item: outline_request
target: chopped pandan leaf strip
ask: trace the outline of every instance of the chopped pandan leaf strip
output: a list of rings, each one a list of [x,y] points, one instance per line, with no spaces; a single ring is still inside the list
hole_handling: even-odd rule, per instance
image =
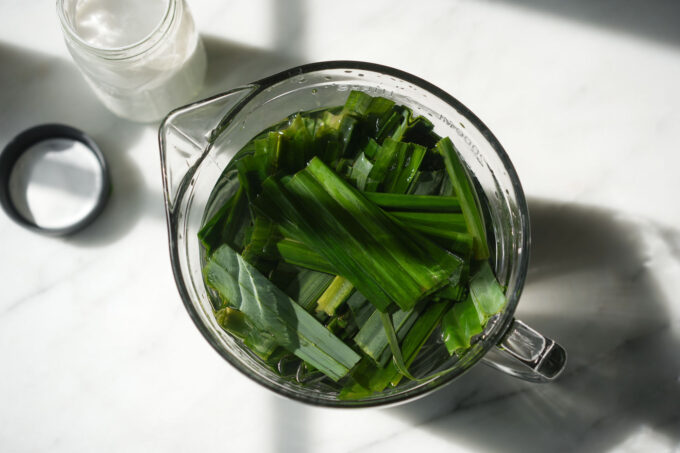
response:
[[[354,351],[330,332],[299,305],[284,293],[228,246],[222,246],[213,253],[203,270],[206,283],[220,294],[228,306],[243,312],[250,322],[259,330],[269,332],[278,344],[337,382],[361,359]]]
[[[288,173],[292,173],[297,171],[304,167],[309,157],[308,154],[313,139],[301,115],[297,114],[288,127],[281,131],[284,145],[281,154],[280,158],[283,163],[284,170]]]
[[[407,193],[418,172],[419,168],[427,150],[419,145],[410,143],[398,142],[388,137],[383,143],[378,156],[374,165],[375,169],[369,176],[371,183],[367,186],[367,190],[375,191],[380,190],[385,192],[402,194]]]
[[[380,122],[379,129],[375,135],[377,141],[382,143],[388,136],[396,140],[401,141],[401,136],[403,132],[403,124],[405,123],[404,116],[408,115],[408,111],[400,109],[395,107],[387,118]]]
[[[198,233],[198,237],[205,249],[207,254],[210,255],[214,249],[225,243],[224,232],[227,219],[231,213],[236,200],[236,194],[233,194],[227,201],[203,226]]]
[[[476,260],[486,260],[489,256],[489,251],[486,239],[486,232],[483,219],[479,207],[479,203],[476,193],[473,189],[469,176],[458,155],[450,139],[447,137],[439,141],[436,146],[437,150],[444,158],[446,169],[456,194],[460,201],[461,205],[461,209],[465,218],[469,233],[473,236],[474,244],[474,255]]]
[[[315,125],[313,133],[313,139],[307,152],[306,153],[306,158],[307,160],[314,156],[319,156],[325,159],[326,149],[327,146],[330,141],[337,141],[337,131],[335,127],[331,127],[328,123],[321,118],[317,118],[315,121]],[[330,113],[326,112],[326,114],[331,115]]]
[[[336,114],[326,111],[321,117],[316,119],[313,135],[313,140],[308,148],[306,155],[306,161],[317,155],[329,165],[333,165],[336,160],[342,157],[353,158],[356,153],[357,142],[354,138],[357,125],[357,119],[353,116],[343,112]]]
[[[378,264],[374,259],[378,255],[387,267],[371,274],[385,287],[391,287],[387,282],[395,280],[400,282],[399,288],[390,291],[396,304],[403,310],[410,310],[418,301],[446,284],[462,268],[462,260],[446,251],[427,239],[402,228],[378,207],[369,201],[358,191],[338,177],[318,159],[312,159],[304,171],[300,172],[295,176],[308,172],[342,208],[335,217],[344,224],[358,223],[356,230],[367,250],[372,251],[373,264]],[[412,280],[419,286],[420,295],[416,297],[401,297],[408,295]],[[388,279],[380,278],[386,269],[390,275]],[[358,290],[366,295],[359,286],[355,284]]]
[[[356,159],[350,173],[349,179],[354,185],[358,189],[362,191],[365,189],[368,178],[373,165],[370,160],[369,160],[362,151]]]
[[[355,114],[360,117],[366,117],[373,116],[381,118],[389,115],[395,106],[395,102],[386,98],[378,97],[373,97],[363,92],[354,90],[349,94],[344,106],[343,112]],[[373,130],[374,135],[378,130]]]
[[[415,381],[419,380],[419,379],[411,375],[408,370],[408,365],[405,364],[396,334],[394,326],[389,313],[380,313],[381,319],[388,341],[392,353],[393,363],[401,375]]]
[[[346,155],[354,156],[364,147],[368,140],[375,139],[381,144],[384,137],[392,130],[399,126],[401,112],[404,108],[395,106],[394,101],[380,97],[373,97],[362,92],[354,91],[349,95],[343,110],[346,116],[356,118],[357,122],[353,136],[351,145],[348,147]],[[357,128],[361,133],[356,133]]]
[[[239,187],[235,194],[227,203],[203,228],[199,233],[199,237],[206,248],[206,250],[209,254],[221,245],[225,243],[239,250],[243,249],[245,238],[245,231],[251,220],[249,210],[248,201],[243,189]]]
[[[390,139],[390,143],[396,143],[396,154],[392,161],[391,167],[385,177],[381,188],[383,192],[400,193],[406,192],[399,192],[395,190],[398,184],[402,184],[399,179],[402,170],[408,158],[410,158],[411,146],[407,143],[399,142],[395,142]]]
[[[262,183],[267,176],[268,155],[261,153],[257,155],[253,154],[245,155],[237,161],[236,166],[238,173],[238,177],[240,185],[246,193],[249,201],[252,203],[260,192]]]
[[[247,347],[264,360],[269,359],[278,346],[273,337],[267,331],[258,331],[248,320],[243,312],[227,307],[225,307],[215,312],[215,317],[219,325],[228,332],[234,336],[242,340]]]
[[[345,102],[343,110],[345,112],[355,113],[361,116],[365,115],[374,99],[373,97],[363,92],[355,90],[352,90],[349,94]]]
[[[366,185],[366,190],[374,192],[383,186],[385,180],[390,173],[390,170],[394,167],[400,153],[405,151],[408,146],[406,143],[398,142],[388,138],[382,145],[371,170]]]
[[[358,123],[357,119],[349,115],[344,115],[340,123],[338,130],[338,136],[342,145],[340,155],[349,158],[353,158],[356,153],[355,147],[352,145],[357,143],[355,131]]]
[[[422,234],[440,246],[454,253],[458,256],[465,260],[469,259],[471,255],[473,244],[473,238],[470,234],[466,232],[466,226],[461,222],[465,222],[460,214],[432,213],[404,212],[400,213],[396,212],[389,212],[393,217],[397,223],[412,231]]]
[[[338,138],[332,140],[328,140],[325,149],[320,158],[329,165],[333,166],[342,155],[342,144]]]
[[[370,160],[373,161],[375,158],[376,154],[380,151],[381,147],[375,140],[371,139],[370,139],[363,149],[362,151],[365,156]]]
[[[335,268],[330,264],[326,258],[313,250],[305,244],[290,238],[283,238],[277,242],[276,246],[282,259],[289,263],[305,268],[329,274],[336,274]]]
[[[389,132],[392,140],[399,141],[404,141],[403,138],[405,132],[408,127],[410,121],[412,116],[410,109],[403,109],[397,119],[399,123],[393,130]],[[388,137],[384,136],[381,138],[381,142]]]
[[[255,219],[247,241],[242,252],[243,258],[262,272],[264,272],[262,265],[266,267],[268,262],[275,262],[279,255],[276,246],[277,242],[281,237],[277,227],[273,222],[259,215]]]
[[[484,262],[470,280],[470,292],[473,300],[479,312],[483,314],[484,318],[483,322],[486,322],[493,315],[500,312],[505,306],[506,302],[506,298],[502,288],[498,282],[488,262]]]
[[[381,367],[385,366],[391,356],[388,341],[389,341],[384,328],[380,312],[375,310],[354,338],[354,341],[365,354],[370,357]],[[401,342],[421,312],[425,301],[409,311],[397,310],[391,315],[398,340]]]
[[[226,222],[225,239],[226,244],[238,250],[242,250],[244,246],[245,234],[245,229],[251,222],[251,218],[248,200],[245,192],[239,188],[236,195],[237,197],[233,210]]]
[[[356,291],[347,299],[347,304],[359,329],[363,327],[375,310],[375,308],[360,292]]]
[[[455,285],[449,285],[445,287],[433,296],[437,298],[442,298],[454,301],[462,301],[465,296],[467,298],[468,288],[460,283]]]
[[[407,211],[424,212],[453,213],[460,212],[460,204],[457,198],[452,196],[446,197],[431,195],[415,195],[391,193],[373,192],[362,192],[365,197],[382,208],[389,211]]]
[[[427,227],[434,229],[449,230],[462,233],[467,232],[466,222],[462,214],[458,213],[422,212],[398,211],[391,211],[390,214],[404,224],[412,228],[416,229],[420,226]]]
[[[316,118],[312,118],[302,115],[300,115],[304,123],[307,130],[311,137],[314,137],[314,133],[316,128],[317,122]]]
[[[417,144],[410,144],[408,158],[405,166],[401,170],[389,192],[403,194],[408,192],[417,175],[424,156],[426,155],[427,149]]]
[[[306,310],[310,311],[314,309],[319,298],[326,290],[334,279],[333,275],[308,269],[302,269],[296,276],[292,278],[285,290],[286,294],[288,295]]]
[[[336,125],[319,119],[314,134],[314,139],[306,154],[307,160],[316,155],[330,165],[333,165],[342,154],[344,143],[339,135],[338,130]]]
[[[344,303],[354,290],[354,287],[351,282],[343,277],[336,276],[323,294],[318,298],[316,310],[324,312],[330,316],[333,316],[338,307]]]
[[[389,99],[377,96],[379,97],[373,97],[368,108],[364,113],[365,116],[369,116],[374,115],[380,120],[385,121],[391,116],[395,109],[401,111],[401,107],[396,107],[394,101]],[[380,128],[376,128],[375,130],[376,134],[379,129]]]
[[[479,317],[478,313],[473,303],[471,295],[462,302],[457,303],[445,314],[442,320],[442,326],[443,340],[450,354],[460,350],[464,350],[470,347],[472,337],[481,333],[483,329]]]
[[[328,131],[332,130],[335,131],[339,129],[342,120],[345,115],[343,112],[335,113],[328,111],[324,111],[321,117],[316,119],[314,131],[315,136],[320,136],[319,131],[323,130]]]
[[[427,146],[412,142],[408,140],[403,140],[403,135],[409,127],[411,115],[410,109],[398,108],[394,108],[392,115],[376,136],[377,142],[390,146],[393,142],[406,144],[407,148],[398,148],[397,161],[388,177],[385,183],[384,191],[394,193],[407,193],[411,185],[417,177],[418,170],[423,160],[427,153]]]
[[[445,249],[455,254],[464,260],[463,268],[472,255],[473,239],[471,235],[467,233],[462,233],[447,229],[436,228],[419,225],[414,227],[410,226],[403,222],[397,222],[405,227],[424,235],[424,236]],[[463,274],[461,271],[461,279]]]
[[[461,353],[470,347],[472,338],[482,332],[484,326],[490,317],[502,311],[506,303],[506,298],[492,271],[488,262],[484,262],[480,268],[473,276],[470,281],[470,289],[468,297],[462,302],[456,303],[453,307],[445,316],[442,322],[443,340],[450,354]]]
[[[315,155],[319,156],[330,165],[336,165],[351,137],[356,119],[325,112],[322,118],[318,118],[314,121],[306,121],[300,113],[293,116],[287,127],[283,128],[279,132],[282,137],[281,148],[279,158],[281,170],[285,173],[293,173],[303,168],[308,160]]]
[[[255,149],[254,157],[259,158],[263,158],[265,161],[264,170],[267,175],[277,172],[279,169],[281,158],[281,152],[283,140],[283,135],[279,132],[269,132],[265,138],[259,139],[254,141]]]
[[[409,186],[409,187],[405,193],[408,194],[414,194],[420,178],[421,176],[422,171],[418,170],[415,174]]]

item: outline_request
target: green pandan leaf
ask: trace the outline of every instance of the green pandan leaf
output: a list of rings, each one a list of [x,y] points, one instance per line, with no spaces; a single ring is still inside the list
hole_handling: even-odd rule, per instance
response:
[[[484,326],[490,317],[502,311],[506,304],[506,298],[492,271],[488,262],[484,262],[479,269],[472,277],[470,283],[470,290],[468,296],[464,301],[457,303],[445,315],[442,321],[443,340],[450,354],[461,353],[470,347],[472,338],[482,332]]]
[[[255,326],[251,325],[244,314],[237,310],[227,307],[223,307],[215,313],[216,320],[221,327],[236,337],[241,339],[245,345],[262,358],[266,360],[271,356],[278,346],[276,341],[268,332],[259,330]]]
[[[457,153],[453,144],[449,138],[445,137],[437,143],[436,148],[443,157],[450,181],[459,200],[469,233],[474,237],[475,260],[485,260],[489,258],[489,251],[486,236],[486,232],[483,218],[479,209],[479,202],[467,172]]]
[[[361,358],[299,305],[268,280],[231,248],[225,245],[215,251],[205,266],[203,272],[207,284],[218,292],[227,306],[238,310],[244,314],[249,322],[258,329],[270,333],[279,345],[324,373],[333,380],[340,380]]]

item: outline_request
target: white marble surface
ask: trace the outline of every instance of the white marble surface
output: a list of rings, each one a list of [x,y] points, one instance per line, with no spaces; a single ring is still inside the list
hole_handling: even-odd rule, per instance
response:
[[[484,120],[511,155],[528,196],[534,232],[531,270],[517,315],[564,345],[570,355],[569,367],[559,381],[545,386],[522,382],[480,365],[448,387],[428,397],[395,408],[348,411],[313,408],[277,397],[236,372],[207,345],[188,317],[177,294],[169,266],[155,125],[133,124],[110,115],[91,94],[68,56],[58,27],[53,0],[0,0],[0,147],[26,127],[55,120],[83,129],[98,142],[111,166],[114,193],[103,215],[83,233],[64,239],[50,239],[26,231],[0,213],[0,452],[228,451],[237,452],[419,452],[680,452],[680,143],[680,5],[675,1],[508,0],[486,1],[370,1],[254,0],[250,2],[189,0],[209,53],[209,81],[204,96],[304,62],[334,59],[358,59],[387,64],[421,76],[453,94]]]

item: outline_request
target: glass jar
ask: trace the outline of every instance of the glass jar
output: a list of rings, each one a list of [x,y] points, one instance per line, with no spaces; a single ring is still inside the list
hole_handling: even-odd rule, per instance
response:
[[[183,0],[146,0],[142,2],[133,0],[57,0],[57,9],[67,47],[77,65],[94,91],[107,108],[119,116],[135,121],[146,122],[158,120],[171,110],[186,103],[199,92],[205,76],[206,66],[206,55],[192,17]]]

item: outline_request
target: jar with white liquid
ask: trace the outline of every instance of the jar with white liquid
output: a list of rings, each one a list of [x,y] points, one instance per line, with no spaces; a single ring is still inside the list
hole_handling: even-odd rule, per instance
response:
[[[183,0],[57,0],[57,9],[67,46],[76,63],[99,98],[115,114],[134,121],[147,122],[159,120],[171,110],[187,103],[199,92],[204,80],[206,69],[206,58],[205,51],[189,11]]]

